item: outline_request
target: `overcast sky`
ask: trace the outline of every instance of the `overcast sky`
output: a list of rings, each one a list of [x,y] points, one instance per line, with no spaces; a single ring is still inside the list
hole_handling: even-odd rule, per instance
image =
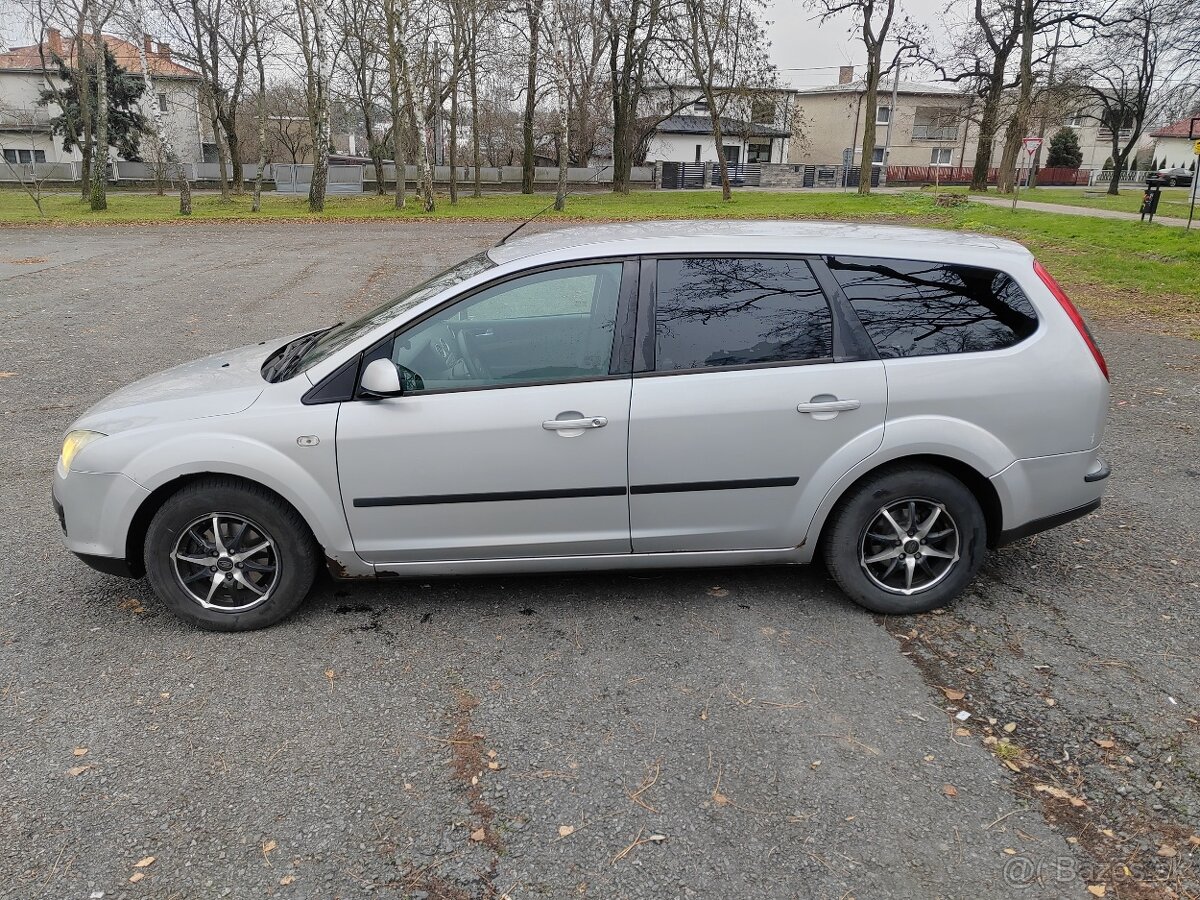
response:
[[[769,12],[772,60],[779,69],[782,82],[798,87],[836,83],[838,66],[852,64],[857,66],[856,74],[862,75],[866,57],[860,41],[849,34],[850,18],[819,25],[812,11],[800,0],[774,0]],[[928,25],[935,33],[947,0],[904,0],[903,10],[916,21]]]

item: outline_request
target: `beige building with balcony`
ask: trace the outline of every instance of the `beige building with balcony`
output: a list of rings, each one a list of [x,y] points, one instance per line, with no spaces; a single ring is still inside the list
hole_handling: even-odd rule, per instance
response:
[[[900,81],[893,110],[893,83],[886,78],[880,86],[877,99],[875,165],[883,164],[890,131],[889,165],[954,167],[974,164],[976,130],[969,128],[969,118],[974,99],[951,86]],[[865,114],[865,83],[854,78],[854,66],[843,66],[837,85],[799,90],[795,98],[802,117],[790,144],[787,163],[841,165],[847,150],[853,154],[853,165],[862,165],[860,157]]]

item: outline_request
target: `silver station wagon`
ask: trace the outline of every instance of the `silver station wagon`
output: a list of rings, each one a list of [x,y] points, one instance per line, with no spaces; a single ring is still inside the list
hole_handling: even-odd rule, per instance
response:
[[[168,370],[116,392],[85,413],[65,436],[52,493],[69,549],[101,572],[148,578],[156,593],[177,615],[204,628],[239,631],[271,625],[302,603],[323,563],[339,579],[808,562],[819,556],[848,597],[872,611],[904,614],[938,608],[963,592],[990,549],[1096,510],[1110,469],[1098,454],[1110,396],[1106,363],[1079,314],[1047,271],[1019,244],[984,236],[867,225],[784,222],[656,222],[575,228],[515,238],[462,262],[356,321],[216,355]]]

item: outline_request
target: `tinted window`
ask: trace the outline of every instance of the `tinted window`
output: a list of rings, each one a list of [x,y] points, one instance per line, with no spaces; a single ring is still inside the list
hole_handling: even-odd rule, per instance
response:
[[[803,260],[753,258],[660,259],[657,264],[656,315],[656,369],[663,371],[807,360],[832,357],[831,311],[809,268]]]
[[[1017,284],[1009,276],[993,270],[959,265],[849,257],[831,258],[828,264],[883,358],[892,358],[996,350],[1011,346],[1032,334],[1038,325],[1035,310]]]

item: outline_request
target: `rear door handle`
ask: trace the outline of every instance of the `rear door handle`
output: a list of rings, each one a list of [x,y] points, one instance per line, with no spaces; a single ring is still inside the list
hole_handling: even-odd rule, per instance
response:
[[[799,403],[796,408],[798,412],[805,414],[850,411],[860,408],[861,404],[858,400],[849,399],[843,400],[832,399],[828,400],[817,400]]]
[[[608,423],[608,418],[601,416],[547,420],[542,423],[543,429],[550,431],[565,431],[600,428],[605,427]]]

